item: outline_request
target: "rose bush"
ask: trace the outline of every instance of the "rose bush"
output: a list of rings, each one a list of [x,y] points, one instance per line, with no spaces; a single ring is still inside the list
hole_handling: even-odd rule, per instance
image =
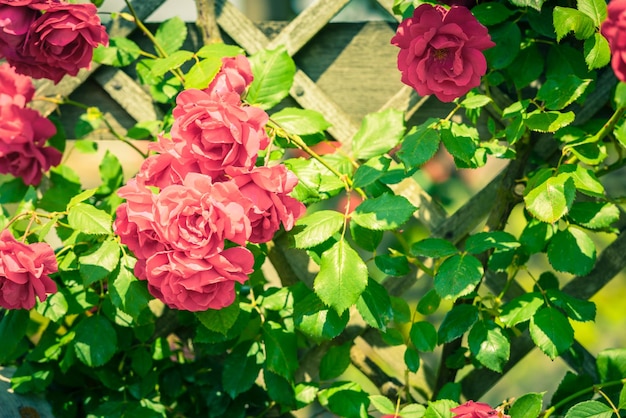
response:
[[[615,74],[619,80],[626,81],[626,2],[622,0],[612,0],[607,8],[608,14],[607,18],[602,24],[601,29],[602,33],[608,41],[611,49],[611,65]]]

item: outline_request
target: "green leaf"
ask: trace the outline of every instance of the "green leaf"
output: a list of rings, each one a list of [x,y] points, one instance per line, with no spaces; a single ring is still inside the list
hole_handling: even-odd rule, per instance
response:
[[[459,104],[466,109],[474,109],[481,108],[492,102],[491,98],[485,95],[475,93],[471,91],[466,95],[466,98]],[[498,3],[492,3],[491,6],[502,6]],[[478,6],[488,6],[491,4],[485,3]],[[475,13],[475,8],[473,8],[471,13]]]
[[[38,204],[39,208],[52,212],[65,210],[68,202],[74,197],[81,192],[80,178],[76,172],[70,168],[64,165],[60,165],[51,169],[49,173],[52,186],[46,190]]]
[[[259,342],[248,340],[236,346],[226,357],[223,365],[222,376],[222,386],[229,396],[234,399],[240,394],[249,390],[254,384],[263,366],[264,356],[262,347]]]
[[[377,231],[365,228],[361,226],[354,222],[350,222],[349,226],[350,228],[350,233],[355,243],[361,248],[367,251],[372,252],[376,250],[378,246],[381,242],[383,237],[383,231]]]
[[[526,207],[531,214],[541,221],[548,223],[552,223],[558,220],[564,216],[572,205],[575,195],[576,190],[575,183],[567,174],[561,174],[549,178],[529,191],[524,197]]]
[[[367,324],[375,328],[380,329],[385,332],[388,322],[392,319],[393,315],[391,300],[385,287],[372,279],[368,279],[368,284],[365,290],[360,296],[356,305],[358,311]]]
[[[479,283],[484,273],[483,266],[477,258],[471,255],[462,254],[460,255],[455,255],[447,259],[440,265],[434,278],[434,285],[437,292],[443,299],[454,299],[471,293]]]
[[[538,417],[542,409],[542,402],[545,391],[544,393],[529,393],[517,398],[508,413],[511,418],[534,418]]]
[[[297,408],[299,409],[311,404],[316,400],[317,394],[319,392],[319,388],[317,384],[312,382],[300,382],[295,387],[295,395],[297,402]]]
[[[25,362],[17,368],[11,379],[11,390],[18,394],[28,394],[34,392],[44,392],[52,382],[53,378],[53,372],[45,365],[34,364],[27,362]],[[20,412],[27,408],[19,408]]]
[[[578,164],[563,164],[558,168],[557,173],[567,173],[574,181],[575,186],[578,191],[589,196],[598,197],[604,197],[604,188],[601,182],[599,181],[594,172],[589,169],[585,168]]]
[[[409,273],[410,269],[408,261],[406,257],[402,255],[398,256],[394,256],[386,254],[382,254],[375,257],[374,260],[377,268],[387,275],[392,276],[403,276]]]
[[[68,222],[71,228],[83,232],[81,233],[98,235],[105,234],[112,234],[111,223],[112,225],[112,219],[110,215],[104,211],[98,209],[93,206],[83,203],[78,203],[69,210],[68,215]]]
[[[408,346],[407,346],[404,353],[404,362],[410,372],[416,373],[419,369],[421,362],[419,354],[416,350]]]
[[[345,311],[340,317],[334,309],[329,309],[319,298],[315,293],[309,293],[306,297],[294,301],[294,325],[307,336],[317,342],[334,338],[340,334],[345,328],[348,322],[350,316],[348,311]]]
[[[395,414],[395,406],[390,399],[385,396],[381,395],[370,395],[369,398],[372,406],[378,411],[384,414]]]
[[[420,125],[411,129],[405,137],[397,154],[398,157],[407,169],[421,166],[432,158],[437,151],[441,140],[439,130],[434,128],[439,121],[434,118],[429,118],[427,121]]]
[[[111,300],[116,307],[137,320],[142,312],[147,308],[149,302],[152,298],[147,289],[145,282],[137,279],[132,272],[132,265],[129,257],[125,255],[122,259],[116,274],[108,282],[108,288]]]
[[[619,220],[620,214],[619,208],[615,204],[608,202],[575,202],[569,212],[568,216],[572,222],[586,228],[595,230],[609,228],[611,225]]]
[[[618,409],[626,409],[626,385],[624,386],[623,386],[620,392],[618,407]]]
[[[321,113],[311,110],[289,107],[281,110],[272,115],[272,120],[277,123],[280,127],[284,128],[288,133],[298,135],[309,135],[325,131],[332,126],[324,117]]]
[[[96,188],[92,188],[79,193],[70,200],[66,206],[66,210],[70,211],[69,210],[78,203],[84,202],[90,198],[95,194],[98,189]]]
[[[582,402],[576,405],[569,409],[567,413],[565,414],[565,418],[610,418],[613,416],[613,412],[612,408],[605,404],[600,402],[591,400],[592,401],[588,401]]]
[[[532,254],[544,251],[546,246],[553,234],[553,227],[551,224],[540,221],[536,219],[532,218],[525,227],[520,236],[519,240],[529,254]]]
[[[326,353],[320,362],[319,377],[322,380],[330,380],[339,377],[348,367],[351,363],[350,352],[352,345],[352,340],[341,345],[331,346]]]
[[[254,80],[249,87],[246,99],[250,104],[256,105],[264,109],[268,109],[274,106],[287,96],[292,85],[296,69],[295,63],[283,47],[271,51],[265,50],[261,50],[250,57],[251,68],[254,76]]]
[[[497,45],[484,51],[484,55],[487,60],[489,68],[497,70],[506,68],[511,64],[519,52],[521,43],[521,32],[518,26],[512,22],[506,22],[490,28],[489,32],[493,42]],[[514,5],[519,0],[514,0]],[[521,0],[522,2],[527,0]],[[541,0],[536,1],[541,2]]]
[[[569,226],[567,229],[558,231],[549,243],[547,251],[549,261],[555,270],[569,273],[580,276],[588,274],[595,264],[596,258],[596,251],[594,242],[584,231]]]
[[[607,17],[607,5],[605,1],[601,0],[577,0],[577,6],[579,10],[588,16],[592,19],[596,27],[600,27],[601,25]]]
[[[386,193],[381,196],[363,201],[355,210],[351,216],[351,220],[363,227],[374,230],[389,230],[396,229],[406,222],[410,218],[417,208],[410,203],[405,197]]]
[[[412,324],[410,331],[410,337],[411,341],[417,350],[425,352],[429,352],[434,350],[437,344],[437,331],[431,323],[427,321],[420,321]]]
[[[0,363],[5,365],[26,334],[27,327],[29,320],[29,311],[24,309],[12,310],[6,311],[0,321],[0,339],[2,342],[2,348],[0,351]]]
[[[410,404],[403,407],[400,411],[398,418],[421,418],[424,416],[426,409],[423,405],[419,404]]]
[[[46,301],[42,302],[37,305],[36,309],[38,313],[52,321],[56,322],[64,318],[68,311],[68,303],[65,296],[62,292],[58,292],[49,296]]]
[[[569,318],[581,322],[594,321],[596,316],[596,306],[594,302],[587,300],[579,299],[562,292],[557,289],[548,289],[546,293],[547,296],[553,305],[562,309]]]
[[[117,335],[113,326],[104,316],[98,315],[86,317],[79,322],[75,329],[74,350],[77,357],[81,362],[90,367],[98,367],[107,363],[117,351]]]
[[[597,368],[600,378],[600,382],[606,382],[626,378],[626,349],[622,348],[613,348],[604,350],[597,355],[596,362]]]
[[[415,256],[421,256],[433,258],[438,258],[445,257],[459,253],[458,249],[450,242],[446,240],[438,238],[427,238],[413,244],[411,247],[411,254]]]
[[[293,375],[299,366],[297,355],[297,343],[295,334],[282,328],[281,325],[271,321],[268,321],[263,324],[262,331],[263,340],[265,344],[266,366],[269,370],[284,378],[289,382],[293,382]]]
[[[120,246],[115,240],[107,240],[101,244],[92,252],[88,254],[80,256],[78,260],[80,265],[79,270],[85,286],[89,286],[93,283],[108,277],[118,265],[120,258]]]
[[[569,33],[573,31],[576,38],[580,40],[586,39],[592,36],[595,32],[596,26],[591,18],[582,12],[572,8],[556,6],[553,12],[553,21],[558,43]]]
[[[441,299],[435,289],[430,289],[419,301],[416,310],[423,315],[429,315],[435,312],[438,308],[440,304]]]
[[[305,225],[304,229],[294,235],[295,245],[296,248],[310,248],[320,244],[331,238],[335,233],[339,231],[344,224],[345,220],[345,216],[341,213],[333,210],[323,210],[313,213],[298,220],[296,225]]]
[[[187,27],[184,21],[180,17],[176,16],[167,20],[160,24],[155,34],[156,41],[166,54],[171,55],[181,48],[187,36]]]
[[[196,312],[195,314],[199,321],[208,329],[225,335],[228,331],[235,323],[240,313],[240,305],[235,301],[233,304],[219,310],[209,309],[203,312]]]
[[[520,323],[530,320],[540,307],[541,308],[544,304],[544,297],[538,292],[530,292],[517,297],[508,302],[502,307],[500,315],[500,321],[508,327],[512,327]]]
[[[108,46],[100,45],[93,50],[93,61],[101,64],[110,65],[116,67],[124,67],[129,65],[141,55],[141,48],[136,43],[125,37],[110,37]]]
[[[404,119],[404,113],[394,109],[388,109],[380,112],[368,114],[364,117],[359,129],[353,138],[352,143],[352,149],[355,158],[365,160],[384,154],[397,145],[401,140],[405,130]]]
[[[358,299],[365,289],[368,282],[368,274],[367,267],[360,257],[349,245],[345,240],[340,240],[329,249],[322,254],[320,267],[320,271],[314,280],[314,289],[316,293],[324,303],[335,309],[340,315],[348,308],[357,302]]]
[[[461,129],[457,129],[459,125],[455,124],[452,124],[450,129],[441,129],[441,140],[448,151],[455,159],[463,162],[469,164],[476,154],[477,147],[476,142]]]
[[[204,59],[194,64],[185,76],[185,87],[188,89],[192,88],[199,89],[206,89],[210,83],[214,78],[221,68],[222,62],[219,58],[213,56],[212,58]]]
[[[476,306],[467,304],[460,304],[454,306],[445,316],[438,331],[438,343],[441,344],[449,342],[461,336],[472,327],[478,319],[478,309]]]
[[[335,382],[329,388],[318,391],[318,399],[321,405],[329,410],[338,416],[349,418],[365,418],[368,416],[367,412],[370,401],[367,393],[363,391],[357,383],[351,382]]]
[[[574,340],[574,332],[569,322],[565,316],[555,308],[549,307],[543,307],[537,311],[531,320],[529,326],[530,335],[536,346],[542,350],[547,356],[553,360],[571,346]]]
[[[268,396],[282,407],[293,409],[297,407],[295,391],[290,381],[286,379],[278,374],[272,372],[266,368],[264,368],[263,375]]]
[[[537,94],[537,99],[545,102],[545,107],[550,110],[560,110],[568,106],[580,97],[591,83],[592,79],[581,79],[571,73],[566,76],[556,78],[548,78],[542,85]]]
[[[527,116],[524,120],[524,124],[531,130],[539,132],[554,132],[572,123],[575,118],[575,114],[572,112],[544,111],[540,110],[535,110],[527,115]]]
[[[90,140],[81,140],[83,139],[74,141],[74,149],[84,154],[95,154],[98,150],[98,146],[97,142]],[[75,128],[77,138],[81,138],[91,132],[96,128],[91,129],[91,125],[87,125],[89,128],[89,132],[83,132],[86,130],[83,128],[81,128],[81,125],[77,124]]]
[[[472,328],[468,336],[468,342],[470,350],[474,357],[484,366],[491,370],[501,373],[505,364],[508,361],[510,353],[510,343],[508,338],[503,332],[501,328],[492,321],[483,321],[476,322]]]
[[[622,81],[620,81],[617,85],[615,91],[614,100],[615,102],[618,107],[626,106],[626,82]],[[622,128],[626,125],[622,124]]]
[[[545,58],[540,51],[536,43],[530,43],[522,48],[517,56],[507,70],[513,81],[517,90],[522,89],[541,76],[543,72]]]
[[[590,71],[591,70],[600,68],[606,65],[610,62],[611,54],[609,43],[605,37],[600,33],[594,33],[594,36],[586,39],[584,43],[584,49],[585,61]]]
[[[153,64],[150,70],[151,76],[156,78],[162,76],[169,71],[171,71],[178,68],[188,61],[193,58],[193,52],[180,50],[173,53],[167,57],[163,58],[155,59]]]
[[[383,156],[379,156],[371,159],[359,166],[355,172],[353,180],[353,186],[362,188],[373,184],[387,173],[392,160]]]
[[[520,244],[514,236],[509,233],[502,231],[491,231],[489,232],[480,232],[471,236],[466,240],[465,247],[466,251],[473,254],[478,254],[491,249],[513,249],[520,246]]]
[[[492,26],[504,22],[509,17],[516,13],[500,3],[480,3],[472,8],[472,13],[480,23],[486,26]]]
[[[235,57],[238,55],[242,55],[246,52],[239,47],[235,45],[229,45],[222,43],[213,43],[211,44],[205,45],[199,49],[196,53],[197,56],[201,58],[218,58],[220,59],[226,57]]]
[[[428,401],[428,406],[424,414],[424,418],[451,418],[452,414],[451,409],[459,405],[455,402],[447,399],[443,399],[432,402],[433,401]]]

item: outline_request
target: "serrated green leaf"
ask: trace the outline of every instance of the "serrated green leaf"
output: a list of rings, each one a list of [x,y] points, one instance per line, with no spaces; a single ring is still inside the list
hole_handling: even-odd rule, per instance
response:
[[[618,409],[626,409],[626,385],[624,386],[623,386],[620,392],[618,407]]]
[[[410,271],[409,263],[406,257],[402,255],[398,256],[394,256],[386,254],[382,254],[375,257],[374,260],[377,268],[387,275],[392,276],[403,276],[409,273]]]
[[[437,344],[437,331],[431,323],[426,321],[420,321],[412,324],[410,331],[410,335],[411,341],[417,350],[425,352],[429,352],[434,350]]]
[[[487,232],[480,232],[472,235],[466,240],[465,249],[468,253],[477,254],[492,249],[513,249],[519,247],[520,244],[514,236],[509,233],[502,231],[491,231]]]
[[[510,355],[510,343],[508,338],[503,332],[501,328],[492,321],[478,321],[472,328],[468,336],[468,342],[471,353],[481,364],[491,370],[501,373]]]
[[[297,407],[299,409],[307,405],[312,404],[316,400],[317,394],[319,391],[319,387],[316,383],[312,382],[300,382],[295,387],[295,393],[296,401],[298,402]]]
[[[235,45],[229,45],[221,43],[212,43],[214,44],[205,45],[199,49],[196,53],[197,56],[201,58],[213,58],[234,57],[238,55],[242,55],[246,52],[239,47]]]
[[[500,3],[480,3],[472,8],[472,13],[480,23],[486,26],[492,26],[504,22],[509,17],[516,13]]]
[[[562,309],[568,317],[579,322],[594,321],[596,316],[596,306],[594,302],[576,298],[562,292],[557,289],[547,289],[546,294],[553,305]]]
[[[410,404],[403,407],[400,411],[399,417],[406,418],[421,418],[425,415],[426,407],[420,404]]]
[[[454,128],[459,125],[453,124],[450,129],[441,129],[441,140],[448,151],[455,159],[463,162],[469,164],[476,154],[477,148],[476,142],[464,132]]]
[[[340,240],[329,249],[322,254],[320,267],[320,271],[314,280],[314,289],[316,293],[323,302],[333,308],[341,315],[344,311],[357,302],[358,299],[365,289],[368,282],[368,274],[367,267],[360,257],[349,245],[345,240]]]
[[[236,302],[226,307],[218,310],[211,309],[201,312],[196,312],[195,314],[199,321],[208,329],[212,331],[217,332],[223,335],[226,335],[228,331],[236,322],[240,314],[240,309],[239,304]]]
[[[384,414],[395,414],[395,406],[390,399],[385,396],[381,395],[370,395],[369,397],[371,404],[375,409]]]
[[[381,196],[363,201],[355,210],[351,216],[351,220],[363,227],[374,230],[389,230],[398,228],[408,220],[417,208],[410,203],[405,197],[386,193]]]
[[[68,211],[74,206],[77,204],[85,201],[92,197],[96,192],[98,188],[92,188],[79,193],[70,200],[67,205],[66,208]]]
[[[359,129],[352,139],[352,150],[355,158],[365,160],[384,154],[397,145],[401,140],[405,130],[404,120],[404,116],[403,112],[393,109],[388,109],[380,112],[367,114],[364,118]]]
[[[86,317],[80,321],[76,327],[73,343],[74,350],[77,357],[81,362],[90,367],[98,367],[107,363],[117,351],[117,335],[113,326],[106,318],[100,315],[95,315],[90,317]]]
[[[600,229],[609,228],[613,223],[618,221],[620,214],[619,208],[615,204],[608,202],[575,202],[569,212],[568,217],[573,223],[589,229]]]
[[[368,279],[368,284],[365,290],[358,299],[356,306],[360,314],[367,324],[375,328],[385,331],[388,323],[392,318],[393,314],[391,302],[388,292],[385,287],[372,279]]]
[[[313,213],[298,220],[297,225],[304,225],[304,229],[294,235],[295,244],[296,248],[310,248],[320,244],[326,241],[339,231],[344,224],[345,216],[339,212],[331,210],[323,210]]]
[[[164,58],[155,59],[150,71],[152,77],[157,78],[163,76],[166,72],[171,71],[178,68],[188,61],[193,58],[193,52],[187,51],[179,50]]]
[[[434,278],[434,285],[437,292],[443,299],[454,299],[471,293],[479,283],[484,273],[483,266],[477,258],[471,255],[465,254],[455,255],[447,259],[440,265]]]
[[[596,401],[592,400],[588,401],[582,402],[576,405],[569,409],[567,413],[565,414],[565,418],[611,418],[613,415],[613,410],[607,405],[603,403]]]
[[[269,321],[263,324],[262,331],[263,340],[265,344],[266,366],[269,370],[281,376],[290,382],[293,381],[293,373],[298,369],[299,365],[297,357],[297,345],[296,336],[293,332],[289,332],[273,321]]]
[[[604,188],[601,182],[599,181],[594,172],[589,169],[585,168],[578,164],[563,164],[558,168],[557,173],[567,173],[573,180],[577,190],[584,194],[595,197],[604,197]]]
[[[250,103],[258,106],[264,109],[268,109],[274,106],[287,96],[292,85],[294,76],[296,71],[295,63],[283,47],[271,51],[263,50],[256,53],[249,58],[254,79],[248,89],[246,100]]]
[[[124,37],[110,37],[108,46],[100,45],[93,50],[93,61],[101,64],[110,65],[116,67],[124,67],[129,65],[141,55],[141,48],[133,41]]]
[[[537,110],[528,114],[524,120],[524,124],[531,130],[539,132],[555,132],[559,129],[569,125],[575,120],[575,114],[571,112],[545,111]]]
[[[341,345],[330,347],[320,362],[319,376],[321,380],[330,380],[339,377],[348,367],[351,363],[350,352],[352,345],[352,341],[350,341]]]
[[[594,242],[584,231],[569,226],[567,229],[558,231],[549,243],[547,251],[549,261],[555,270],[565,272],[581,276],[588,274],[595,264],[596,256],[596,251]]]
[[[252,387],[260,372],[263,366],[264,356],[262,348],[260,343],[256,341],[245,341],[238,345],[229,353],[224,362],[222,374],[222,384],[224,389],[229,396],[234,399],[241,393],[245,392]]]
[[[446,240],[438,238],[427,238],[413,244],[411,247],[411,254],[415,256],[421,256],[433,258],[438,258],[445,257],[459,253],[458,249],[450,242]]]
[[[542,409],[542,402],[544,393],[528,393],[516,399],[508,413],[511,418],[533,418],[538,417]]]
[[[579,10],[588,16],[592,19],[596,27],[600,27],[601,25],[607,17],[607,5],[605,1],[601,0],[577,0],[577,6]]]
[[[98,193],[105,194],[109,194],[113,193],[124,184],[124,176],[122,167],[119,160],[114,154],[107,150],[99,166],[99,171],[102,184],[98,189]]]
[[[524,197],[527,210],[535,217],[541,221],[548,223],[552,223],[560,219],[566,214],[573,203],[576,191],[575,182],[566,174],[561,174],[549,178],[530,190]]]
[[[289,133],[297,135],[309,135],[325,131],[332,126],[324,117],[321,113],[312,110],[289,107],[281,110],[272,115],[272,120]]]
[[[573,31],[576,38],[580,40],[586,39],[592,36],[595,32],[596,26],[591,18],[582,12],[572,8],[556,6],[553,12],[553,22],[557,37],[557,43],[569,33]]]
[[[187,36],[187,27],[184,21],[180,17],[176,16],[161,23],[156,32],[155,37],[160,47],[164,50],[166,54],[170,55],[179,50],[182,46]]]
[[[517,297],[508,302],[501,308],[500,321],[507,326],[511,327],[531,319],[538,309],[544,305],[544,297],[538,292],[530,292]]]
[[[338,416],[349,418],[362,418],[367,417],[367,412],[370,401],[367,393],[363,391],[361,387],[356,383],[352,382],[335,382],[329,388],[318,391],[318,399],[321,405],[329,410]]]
[[[147,308],[149,302],[152,298],[147,289],[146,283],[137,279],[132,272],[132,264],[131,260],[128,256],[124,256],[114,277],[108,281],[108,289],[111,296],[111,300],[116,307],[137,320],[142,312]]]
[[[111,226],[112,222],[112,218],[109,214],[90,205],[83,203],[78,203],[69,210],[68,215],[68,224],[74,229],[87,234],[101,235],[99,234],[111,234],[112,232]]]
[[[354,175],[353,182],[353,187],[363,188],[372,184],[383,177],[387,172],[391,163],[391,159],[382,156],[378,157],[374,157],[358,167]]]
[[[99,245],[93,252],[78,257],[80,274],[83,279],[85,287],[93,283],[108,277],[116,268],[120,260],[120,246],[116,241],[110,240],[106,240]]]
[[[433,157],[439,148],[440,140],[439,130],[434,127],[438,122],[437,119],[431,118],[422,124],[411,129],[405,137],[397,154],[398,157],[407,169],[421,166]]]
[[[207,88],[210,83],[219,71],[221,67],[222,63],[220,59],[215,57],[216,58],[207,58],[195,63],[188,72],[185,77],[185,88],[190,89],[190,88],[203,89]]]
[[[591,79],[581,79],[572,74],[568,74],[566,77],[548,78],[541,87],[537,95],[537,99],[545,102],[545,107],[550,110],[560,110],[566,107],[578,99],[585,91],[592,81]]]
[[[453,408],[459,405],[454,401],[446,399],[444,399],[431,402],[433,401],[429,401],[423,418],[451,418],[453,413],[451,411],[452,407]]]
[[[270,398],[283,407],[293,409],[297,408],[297,404],[295,395],[295,391],[291,382],[280,375],[271,371],[264,367],[263,374],[267,392]]]
[[[466,98],[459,104],[464,108],[468,109],[472,109],[481,108],[492,102],[491,98],[485,95],[474,93],[470,91],[466,96]],[[491,5],[492,6],[502,6],[498,3],[485,3],[481,5],[487,6]],[[475,9],[476,8],[472,9],[472,13],[475,13]]]
[[[626,106],[626,82],[622,81],[620,81],[617,85],[615,91],[614,100],[615,102],[618,107]],[[624,126],[624,124],[621,125]]]
[[[604,350],[597,355],[596,363],[601,382],[606,382],[626,378],[626,349],[622,348],[613,348]]]
[[[476,306],[467,304],[460,304],[454,306],[445,316],[438,330],[438,343],[441,344],[449,342],[461,336],[472,327],[478,319],[478,309]]]
[[[383,231],[372,230],[367,228],[362,227],[356,223],[350,221],[350,233],[355,243],[361,248],[365,250],[370,252],[374,252],[377,248],[381,242],[383,237]]]
[[[551,307],[543,307],[537,311],[531,320],[529,325],[529,329],[531,337],[534,342],[547,356],[553,360],[571,346],[574,340],[574,331],[566,317],[556,309]]]
[[[404,353],[404,362],[410,372],[415,373],[418,371],[421,363],[419,354],[416,350],[411,347],[407,346]]]
[[[594,33],[593,37],[587,38],[583,44],[584,49],[585,61],[590,71],[591,70],[603,67],[610,62],[611,53],[609,44],[606,38],[601,33]]]

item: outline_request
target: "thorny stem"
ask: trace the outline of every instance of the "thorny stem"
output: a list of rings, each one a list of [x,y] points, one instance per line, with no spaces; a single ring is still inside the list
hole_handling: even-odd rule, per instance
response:
[[[551,416],[557,409],[566,404],[579,397],[588,393],[594,392],[602,394],[602,389],[604,388],[626,384],[626,377],[621,379],[607,382],[591,386],[578,391],[567,397],[558,402],[549,408],[544,412],[543,418],[547,418]]]

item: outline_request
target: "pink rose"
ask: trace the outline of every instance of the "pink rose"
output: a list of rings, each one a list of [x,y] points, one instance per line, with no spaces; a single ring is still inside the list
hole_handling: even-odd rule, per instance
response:
[[[17,68],[18,72],[37,78],[48,78],[58,83],[66,73],[74,77],[81,68],[90,68],[94,48],[100,45],[108,45],[108,36],[97,15],[97,7],[90,3],[73,4],[65,3],[54,3],[39,7],[45,11],[32,24],[23,47],[23,55],[28,58],[12,64]]]
[[[172,308],[193,311],[203,311],[209,309],[221,309],[233,303],[235,298],[234,282],[242,283],[249,279],[247,275],[251,273],[254,262],[254,257],[245,247],[232,247],[207,259],[196,259],[187,257],[184,253],[173,251],[156,253],[146,261],[146,275],[150,292]]]
[[[608,6],[608,14],[607,19],[601,24],[601,31],[609,43],[611,51],[611,65],[616,76],[621,82],[626,82],[626,0],[612,0]]]
[[[57,262],[52,248],[47,243],[35,243],[30,245],[17,241],[7,229],[0,233],[0,306],[9,309],[29,309],[34,308],[37,296],[41,302],[46,300],[48,294],[55,293],[57,289],[56,283],[48,276],[58,271]]]
[[[228,240],[243,246],[251,232],[250,222],[246,216],[250,206],[249,201],[243,197],[236,184],[230,182],[212,183],[211,178],[203,174],[189,173],[181,185],[172,185],[162,189],[155,199],[153,208],[154,218],[154,227],[162,243],[166,244],[168,248],[185,252],[191,258],[206,258],[212,256],[224,248],[224,240]]]
[[[181,152],[183,158],[195,159],[201,172],[216,178],[222,175],[225,167],[229,166],[250,168],[254,166],[259,151],[264,149],[270,144],[265,128],[269,116],[261,109],[253,106],[242,106],[238,95],[234,93],[227,94],[217,100],[205,91],[190,89],[180,93],[177,98],[177,105],[173,111],[175,121],[171,130],[171,135],[174,142],[184,142]]]
[[[0,64],[0,106],[14,104],[23,108],[26,104],[32,100],[35,90],[31,80],[29,77],[17,74],[7,63]]]
[[[256,167],[249,171],[235,168],[228,168],[227,173],[237,185],[244,196],[253,203],[247,215],[251,223],[252,231],[248,241],[255,243],[262,243],[270,241],[282,223],[285,230],[292,229],[296,220],[304,214],[305,208],[303,204],[288,195],[296,185],[298,181],[297,177],[283,165],[279,165],[271,167]]]
[[[511,418],[500,411],[492,409],[488,404],[473,401],[469,401],[464,404],[450,410],[456,414],[454,418]]]
[[[228,57],[222,58],[222,67],[210,84],[204,91],[212,95],[221,96],[233,92],[241,96],[253,80],[253,77],[248,59],[244,55],[239,55],[235,57]]]
[[[448,10],[440,5],[422,4],[415,10],[412,18],[405,19],[399,26],[396,35],[391,39],[391,43],[399,47],[398,67],[402,74],[401,81],[414,88],[422,96],[433,94],[441,101],[449,102],[463,95],[480,84],[481,77],[485,74],[487,66],[485,57],[481,51],[494,46],[486,28],[480,24],[467,8],[460,6],[453,6]]]
[[[47,139],[53,136],[56,131],[54,124],[34,110],[20,107],[14,104],[0,106],[0,173],[9,173],[16,177],[21,177],[25,184],[30,185],[39,184],[43,172],[60,163],[62,155],[57,149],[45,145]]]
[[[188,173],[200,171],[195,159],[183,158],[180,154],[180,149],[185,145],[181,143],[176,144],[171,140],[160,135],[158,141],[149,145],[149,149],[158,153],[147,158],[143,163],[137,176],[138,181],[150,186],[154,186],[161,189],[173,184],[181,184]]]

